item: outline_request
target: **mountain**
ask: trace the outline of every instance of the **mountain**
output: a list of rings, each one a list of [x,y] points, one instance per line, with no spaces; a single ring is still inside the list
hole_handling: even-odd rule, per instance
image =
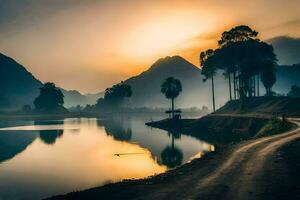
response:
[[[179,97],[175,100],[178,107],[189,107],[196,106],[200,107],[204,105],[211,106],[211,81],[203,82],[204,77],[201,73],[201,70],[194,65],[179,56],[174,56],[172,57],[166,57],[158,60],[147,70],[139,75],[124,81],[124,83],[130,85],[133,91],[133,95],[130,99],[130,107],[164,107],[170,105],[170,101],[166,99],[160,91],[160,85],[166,78],[171,76],[177,78],[181,81],[183,90]],[[216,93],[220,95],[217,96],[217,105],[223,104],[227,98],[227,94],[226,83],[220,75],[216,79]]]
[[[27,104],[32,105],[34,100],[39,94],[39,88],[44,84],[32,75],[25,67],[21,65],[11,58],[7,56],[0,53],[0,108],[11,109],[18,109]],[[61,89],[65,97],[65,106],[68,107],[79,105],[94,104],[98,98],[104,94],[100,93],[91,95],[83,95],[77,91],[74,90],[70,91]]]
[[[290,65],[298,63],[300,63],[300,38],[294,38],[286,36],[280,36],[265,41],[273,45],[275,53],[276,53],[280,64],[285,65]]]
[[[277,93],[284,94],[288,93],[291,88],[292,85],[296,85],[300,86],[300,62],[299,64],[289,65],[282,65],[277,67],[277,80],[274,86],[273,85],[273,90],[277,92]]]
[[[104,96],[104,92],[101,92],[93,94],[82,94],[76,90],[67,90],[60,88],[64,95],[64,99],[65,103],[64,106],[68,108],[79,105],[84,106],[88,104],[92,105],[96,103],[96,102],[99,98]]]
[[[0,83],[1,89],[0,98],[2,99],[0,107],[6,107],[14,108],[23,106],[25,104],[32,104],[33,100],[39,93],[39,89],[43,84],[37,79],[21,65],[14,60],[0,53]]]
[[[195,106],[200,107],[204,105],[211,107],[212,106],[211,97],[211,80],[203,82],[204,77],[201,73],[201,69],[200,69],[183,58],[179,56],[173,56],[160,59],[153,64],[149,69],[137,76],[130,78],[124,81],[124,83],[132,86],[133,94],[129,102],[131,107],[164,107],[170,105],[170,101],[163,96],[160,91],[160,85],[167,77],[172,76],[179,79],[182,84],[183,90],[179,97],[175,100],[178,107],[191,107]],[[292,85],[300,85],[300,64],[293,65],[281,65],[277,67],[277,81],[272,89],[277,93],[282,94],[288,93]],[[217,107],[221,106],[229,99],[228,90],[228,80],[224,79],[222,72],[218,72],[215,78],[215,89],[216,103]],[[264,94],[265,90],[262,83],[260,84],[261,94]]]

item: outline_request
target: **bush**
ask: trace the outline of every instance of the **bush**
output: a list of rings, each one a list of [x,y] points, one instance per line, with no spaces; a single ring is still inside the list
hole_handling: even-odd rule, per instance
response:
[[[285,117],[284,117],[281,119],[277,117],[272,117],[267,124],[257,133],[255,137],[261,137],[268,136],[281,133],[288,130],[292,128],[292,124],[285,119]]]

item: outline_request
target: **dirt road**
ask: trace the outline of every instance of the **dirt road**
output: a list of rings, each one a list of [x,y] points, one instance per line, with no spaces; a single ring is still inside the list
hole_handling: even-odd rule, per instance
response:
[[[142,199],[244,199],[264,199],[266,194],[265,193],[266,184],[270,184],[270,181],[263,178],[266,171],[272,164],[273,154],[282,146],[300,137],[300,128],[283,134],[272,136],[250,141],[239,146],[227,155],[225,160],[217,166],[218,165],[213,165],[211,170],[205,169],[198,173],[192,174],[182,180],[171,188],[164,189],[159,189],[148,196],[144,196]],[[300,122],[294,119],[293,122],[300,125]],[[208,172],[207,174],[203,174],[203,172]]]

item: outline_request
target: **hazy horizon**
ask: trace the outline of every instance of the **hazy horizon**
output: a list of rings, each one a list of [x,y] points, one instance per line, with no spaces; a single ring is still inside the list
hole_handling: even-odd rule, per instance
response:
[[[300,37],[300,20],[298,12],[300,8],[299,1],[295,0],[285,2],[281,0],[267,1],[256,0],[251,2],[241,2],[234,0],[225,2],[220,0],[186,1],[153,1],[149,2],[128,0],[118,2],[93,0],[83,1],[76,0],[50,1],[26,0],[22,1],[12,0],[0,0],[0,42],[0,52],[12,57],[22,64],[39,79],[44,82],[51,81],[66,89],[75,89],[83,93],[93,93],[101,91],[115,83],[138,74],[146,69],[159,58],[168,56],[179,55],[198,66],[198,56],[201,50],[215,47],[218,39],[223,31],[239,24],[247,24],[259,32],[259,37],[264,40],[280,36]]]

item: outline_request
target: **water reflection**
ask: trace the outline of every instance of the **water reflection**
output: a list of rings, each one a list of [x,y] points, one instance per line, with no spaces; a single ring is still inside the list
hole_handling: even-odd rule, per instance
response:
[[[101,121],[99,119],[98,121],[98,126],[103,127],[104,127],[106,134],[113,137],[115,140],[122,141],[130,141],[132,136],[132,132],[131,125],[127,120],[124,120],[124,118],[112,118]]]
[[[179,131],[177,132],[168,132],[169,135],[171,135],[171,146],[168,145],[162,152],[161,154],[162,162],[165,165],[169,168],[173,168],[178,166],[182,164],[183,156],[182,150],[175,146],[175,137],[180,138],[181,135]]]
[[[41,140],[46,144],[48,144],[52,145],[57,141],[55,140],[63,135],[63,130],[41,130],[40,132],[39,130],[39,135]]]
[[[40,130],[39,132],[39,136],[42,141],[46,144],[52,145],[55,144],[57,138],[58,138],[62,137],[64,130],[62,129],[60,130]],[[64,121],[62,120],[53,120],[51,121],[34,121],[34,125],[38,126],[45,125],[43,126],[53,125],[57,126],[58,125],[63,125],[64,123]]]
[[[101,120],[88,118],[72,119],[67,119],[63,121],[28,121],[24,123],[18,123],[16,127],[10,124],[8,129],[0,125],[3,129],[0,133],[0,160],[7,160],[0,164],[0,199],[39,199],[54,195],[98,186],[108,182],[112,182],[130,178],[140,178],[164,172],[168,168],[172,168],[188,161],[200,152],[206,152],[211,150],[212,145],[186,135],[182,135],[178,132],[168,132],[147,127],[143,124],[150,118],[137,117],[124,117]],[[36,140],[37,136],[41,139]]]
[[[33,131],[23,134],[18,131],[0,131],[0,163],[8,160],[13,158],[15,156],[23,151],[36,139],[37,135],[37,133]]]

